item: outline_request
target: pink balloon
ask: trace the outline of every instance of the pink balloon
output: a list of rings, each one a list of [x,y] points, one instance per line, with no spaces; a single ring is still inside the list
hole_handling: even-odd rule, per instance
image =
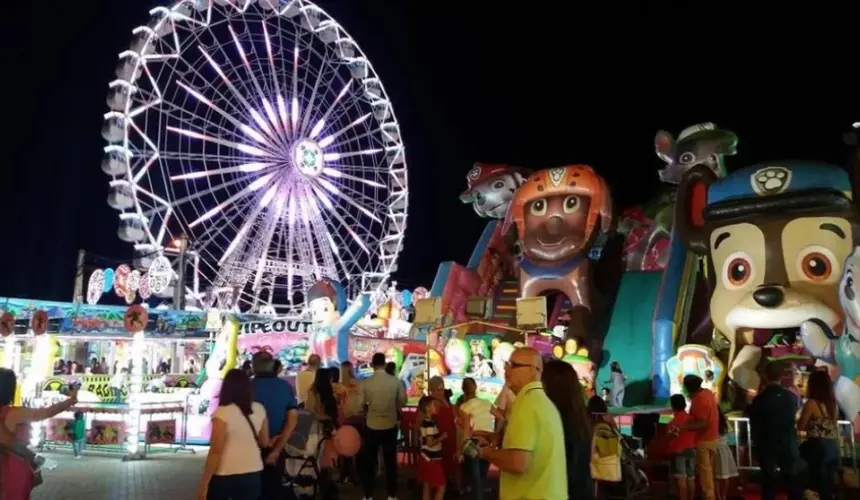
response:
[[[332,438],[332,442],[336,452],[341,456],[348,457],[352,457],[356,455],[360,449],[361,445],[361,439],[358,430],[352,426],[346,425],[337,429]]]

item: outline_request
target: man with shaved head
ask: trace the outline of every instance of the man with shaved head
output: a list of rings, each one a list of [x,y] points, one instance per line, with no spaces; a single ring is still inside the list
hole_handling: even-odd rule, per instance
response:
[[[480,448],[479,457],[499,467],[500,472],[500,500],[567,500],[567,471],[562,422],[557,409],[544,392],[541,377],[543,363],[540,354],[532,348],[519,348],[514,351],[505,367],[506,384],[515,395],[513,406],[501,449],[487,445]]]

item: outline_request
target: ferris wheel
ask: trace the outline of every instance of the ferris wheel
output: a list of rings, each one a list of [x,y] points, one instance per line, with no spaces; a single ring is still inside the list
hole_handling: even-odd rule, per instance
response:
[[[303,305],[303,292],[322,277],[342,282],[350,295],[383,290],[396,265],[406,226],[408,190],[404,145],[391,103],[371,63],[343,27],[318,6],[306,0],[180,0],[171,6],[152,9],[150,23],[135,29],[130,49],[120,53],[115,79],[111,82],[102,134],[107,141],[102,168],[111,178],[108,203],[120,212],[119,238],[134,244],[138,267],[159,256],[171,257],[174,270],[180,265],[171,243],[183,237],[193,260],[194,277],[185,287],[198,300],[211,299],[210,305],[295,312]]]

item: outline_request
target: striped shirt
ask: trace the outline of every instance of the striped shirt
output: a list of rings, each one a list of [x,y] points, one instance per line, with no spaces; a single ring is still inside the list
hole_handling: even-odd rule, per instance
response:
[[[435,423],[432,419],[427,418],[422,421],[420,427],[421,447],[421,451],[424,457],[428,460],[441,460],[442,456],[442,446],[440,438],[441,434]]]

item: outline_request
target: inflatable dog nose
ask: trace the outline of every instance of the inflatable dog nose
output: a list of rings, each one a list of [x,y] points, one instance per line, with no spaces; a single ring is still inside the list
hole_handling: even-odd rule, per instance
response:
[[[770,308],[775,308],[780,306],[784,300],[784,293],[782,289],[772,286],[764,286],[757,289],[753,294],[753,298],[757,304],[763,307]]]

